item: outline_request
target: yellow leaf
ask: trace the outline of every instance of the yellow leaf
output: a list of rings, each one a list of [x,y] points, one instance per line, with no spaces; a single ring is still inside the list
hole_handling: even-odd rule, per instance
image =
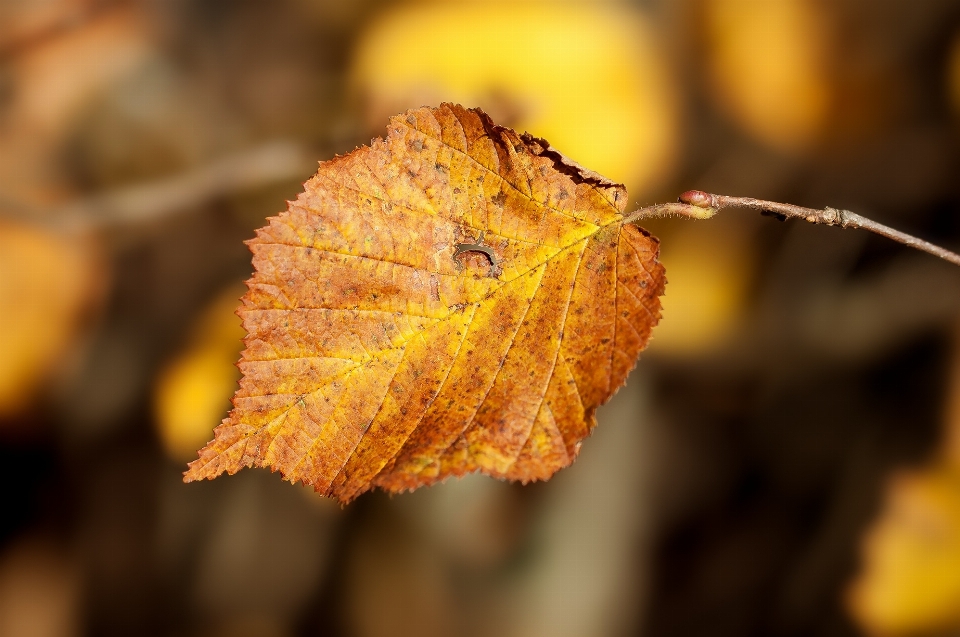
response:
[[[495,125],[483,112],[446,104],[392,117],[386,138],[324,163],[301,196],[250,241],[255,272],[239,313],[248,334],[240,365],[243,376],[233,410],[185,474],[187,482],[255,465],[279,470],[287,480],[311,483],[318,492],[348,501],[374,485],[395,492],[476,471],[521,482],[547,478],[576,458],[581,441],[595,425],[594,411],[621,386],[659,318],[659,299],[665,282],[655,237],[624,222],[625,188],[567,159],[543,140]]]

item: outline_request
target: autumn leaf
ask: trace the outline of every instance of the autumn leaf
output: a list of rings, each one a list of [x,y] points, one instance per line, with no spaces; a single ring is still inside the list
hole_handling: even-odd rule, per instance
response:
[[[344,502],[375,486],[395,493],[475,471],[522,482],[547,478],[572,462],[595,423],[595,410],[621,386],[657,322],[665,280],[656,238],[624,221],[626,189],[565,158],[544,140],[495,125],[483,111],[447,104],[392,117],[386,138],[323,163],[300,197],[249,241],[255,271],[238,311],[247,334],[239,366],[243,375],[231,411],[185,474],[187,482],[253,466],[268,467]]]

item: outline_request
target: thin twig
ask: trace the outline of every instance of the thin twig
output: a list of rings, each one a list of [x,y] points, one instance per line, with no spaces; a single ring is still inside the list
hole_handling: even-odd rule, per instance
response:
[[[638,210],[628,215],[624,221],[631,222],[646,218],[677,215],[697,219],[708,219],[725,207],[745,207],[772,214],[785,219],[789,218],[800,219],[811,223],[848,228],[864,229],[886,237],[907,246],[927,252],[956,265],[960,265],[960,255],[925,241],[871,220],[849,211],[828,207],[816,209],[744,197],[718,195],[696,190],[691,190],[683,193],[679,198],[679,203],[659,204]]]
[[[290,141],[276,140],[236,154],[220,158],[197,168],[165,178],[122,188],[69,203],[58,208],[40,211],[26,204],[10,200],[0,193],[0,218],[10,217],[44,225],[63,231],[99,231],[149,223],[218,197],[249,189],[254,189],[289,180],[305,179],[316,166],[308,149]]]
[[[292,178],[305,178],[315,164],[300,145],[284,141],[275,141],[232,156],[225,157],[194,170],[161,180],[125,188],[69,205],[56,212],[58,217],[73,223],[94,223],[100,226],[114,226],[124,224],[141,224],[213,198],[244,189],[255,188]]]

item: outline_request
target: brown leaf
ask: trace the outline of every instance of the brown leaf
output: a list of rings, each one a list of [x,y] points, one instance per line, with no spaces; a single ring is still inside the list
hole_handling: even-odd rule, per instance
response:
[[[665,280],[655,237],[622,222],[627,196],[624,188],[568,160],[543,140],[496,125],[482,111],[448,104],[411,111],[391,119],[386,138],[322,164],[301,196],[250,240],[255,272],[239,313],[248,333],[240,365],[243,375],[232,411],[185,474],[186,482],[254,466],[272,467],[289,480],[311,483],[318,492],[347,502],[374,485],[395,493],[475,471],[523,482],[545,478],[574,461],[582,440],[595,425],[594,411],[621,386],[657,322]]]

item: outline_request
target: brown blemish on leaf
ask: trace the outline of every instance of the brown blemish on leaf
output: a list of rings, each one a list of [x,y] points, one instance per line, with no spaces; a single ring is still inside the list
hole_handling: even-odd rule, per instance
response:
[[[489,261],[489,266],[488,276],[495,277],[502,271],[500,267],[500,262],[492,248],[478,243],[459,243],[455,245],[455,250],[452,257],[456,262],[459,268],[464,268],[461,262],[457,258],[472,253],[483,254]]]
[[[575,459],[582,440],[595,425],[594,411],[622,385],[659,318],[664,279],[656,238],[622,220],[626,190],[557,153],[546,141],[496,125],[481,111],[444,103],[439,108],[423,108],[392,118],[386,138],[323,163],[298,199],[249,240],[255,272],[238,313],[248,334],[239,366],[243,373],[234,407],[185,474],[186,482],[254,466],[270,467],[289,480],[310,483],[320,493],[346,502],[375,486],[394,493],[477,471],[496,477],[527,482],[546,478]]]

